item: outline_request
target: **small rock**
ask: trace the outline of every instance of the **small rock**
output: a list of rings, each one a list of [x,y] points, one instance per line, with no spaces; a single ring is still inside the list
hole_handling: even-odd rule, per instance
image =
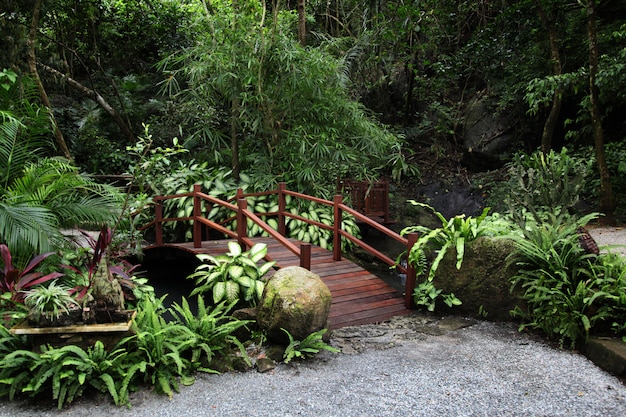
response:
[[[272,359],[265,357],[263,358],[258,358],[256,362],[256,367],[258,372],[260,373],[264,373],[273,370],[275,367],[275,363]]]

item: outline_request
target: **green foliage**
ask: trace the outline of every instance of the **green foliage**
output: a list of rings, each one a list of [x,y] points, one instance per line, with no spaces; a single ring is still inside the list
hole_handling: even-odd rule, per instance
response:
[[[520,329],[527,328],[540,329],[551,337],[556,337],[562,343],[569,342],[572,346],[581,341],[586,341],[594,326],[602,322],[621,323],[625,320],[624,296],[626,268],[623,259],[613,256],[587,254],[581,247],[578,240],[577,229],[597,217],[595,213],[579,218],[567,216],[559,216],[549,213],[543,222],[530,222],[523,231],[523,237],[513,236],[516,241],[516,249],[507,260],[518,268],[518,273],[513,277],[512,290],[520,289],[524,292],[522,298],[528,306],[524,309],[517,307],[513,314],[524,319]],[[620,324],[615,324],[617,330]]]
[[[431,312],[435,311],[437,299],[441,296],[442,301],[449,307],[457,306],[462,304],[462,301],[452,293],[448,294],[441,294],[442,290],[436,288],[432,281],[427,280],[422,282],[417,283],[413,292],[413,299],[416,305],[424,307]]]
[[[192,312],[186,299],[183,296],[181,304],[174,303],[170,311],[176,321],[184,325],[193,336],[193,343],[189,344],[188,349],[191,353],[191,364],[202,363],[209,364],[216,354],[222,353],[232,346],[236,346],[244,358],[246,358],[245,347],[233,334],[236,330],[247,325],[251,321],[237,320],[227,315],[237,302],[232,302],[227,305],[225,300],[209,309],[205,305],[203,297],[198,296],[197,301],[198,306],[197,313]],[[207,372],[216,372],[205,367],[198,367],[198,369]]]
[[[547,154],[537,151],[531,155],[517,154],[512,162],[507,165],[510,178],[507,185],[508,194],[506,198],[511,216],[523,225],[525,212],[531,214],[536,221],[540,221],[544,212],[571,211],[579,200],[579,196],[591,174],[593,158],[571,157],[565,147],[559,153],[551,151]]]
[[[605,158],[611,181],[612,188],[616,201],[623,201],[626,196],[626,167],[626,143],[623,141],[618,141],[605,144]],[[625,215],[625,209],[623,204],[618,204],[616,208],[616,214]],[[599,184],[594,181],[592,183],[596,186],[596,190],[599,189]]]
[[[273,189],[278,181],[287,182],[289,187],[318,196],[333,189],[336,177],[346,175],[363,176],[366,170],[393,169],[395,177],[414,172],[406,162],[402,153],[393,148],[399,139],[369,115],[366,109],[350,96],[344,61],[334,57],[322,48],[301,48],[292,37],[293,14],[277,11],[272,24],[265,24],[263,5],[247,0],[236,5],[225,2],[215,3],[208,14],[198,22],[202,35],[196,45],[162,61],[160,65],[168,77],[163,89],[182,105],[197,109],[193,120],[184,121],[190,139],[184,142],[191,147],[202,143],[202,148],[214,150],[214,154],[205,156],[212,163],[222,163],[222,158],[230,157],[233,167],[240,161],[242,171],[255,179],[260,189]],[[173,87],[187,86],[180,91]],[[238,149],[231,145],[238,142]]]
[[[240,301],[253,305],[260,299],[264,288],[263,276],[274,266],[276,262],[266,262],[259,266],[259,262],[267,255],[267,244],[256,244],[248,251],[243,252],[238,243],[233,241],[228,243],[229,251],[224,255],[215,256],[204,254],[200,254],[196,257],[203,262],[210,262],[199,265],[194,273],[187,277],[196,280],[196,288],[192,291],[192,295],[210,292],[214,303],[218,305],[223,299],[230,303]]]
[[[324,329],[314,332],[309,335],[302,341],[294,340],[293,336],[285,329],[281,327],[281,330],[289,337],[289,343],[285,350],[283,357],[284,363],[288,363],[294,359],[302,359],[313,356],[321,350],[325,350],[336,353],[341,351],[340,350],[329,345],[323,341],[323,336],[327,331],[329,329]]]
[[[456,254],[456,268],[460,269],[464,258],[465,242],[473,240],[483,236],[492,236],[503,235],[511,231],[512,225],[503,219],[495,216],[488,216],[489,208],[485,208],[480,216],[476,218],[461,216],[456,216],[448,220],[429,205],[411,200],[411,204],[432,211],[442,224],[441,228],[431,229],[421,225],[405,227],[400,233],[404,235],[414,232],[420,233],[418,238],[408,255],[408,261],[416,270],[416,276],[425,276],[425,281],[417,283],[413,295],[416,304],[424,306],[430,311],[434,311],[437,298],[441,295],[446,305],[451,306],[460,305],[461,301],[453,294],[441,294],[441,290],[437,289],[433,283],[438,266],[445,255],[449,250],[454,250]],[[428,268],[426,252],[435,250],[436,254]]]
[[[7,396],[12,400],[17,394],[28,394],[31,398],[51,391],[53,399],[57,401],[59,409],[81,395],[87,386],[91,386],[102,392],[106,392],[110,394],[116,404],[121,404],[120,387],[115,383],[122,380],[124,368],[122,364],[127,353],[120,349],[110,352],[105,351],[103,343],[99,341],[86,350],[73,345],[69,345],[57,348],[42,346],[42,352],[38,353],[27,350],[17,350],[7,354],[0,359],[1,368],[0,373],[0,396]]]
[[[130,165],[128,173],[132,177],[135,184],[139,189],[139,193],[151,192],[154,195],[164,195],[164,191],[162,187],[163,180],[170,174],[172,170],[170,166],[173,162],[175,157],[188,151],[179,145],[177,138],[174,138],[172,147],[163,148],[158,146],[154,148],[152,135],[149,130],[149,125],[143,124],[144,132],[135,144],[126,148],[127,152],[136,158],[136,162]]]
[[[308,242],[329,250],[333,248],[333,232],[295,218],[287,217],[285,223],[287,236],[304,242]],[[334,224],[333,206],[323,205],[307,200],[294,199],[289,195],[285,197],[286,211],[294,215],[298,215],[304,218],[330,226]],[[265,213],[274,213],[278,211],[278,202],[276,196],[247,197],[248,209],[261,216]],[[344,213],[340,228],[353,236],[360,237],[360,230],[354,218],[350,215]],[[248,236],[267,236],[268,234],[250,220],[248,226]],[[278,225],[276,218],[270,217],[265,221],[277,231]],[[353,246],[352,242],[342,239],[342,249],[345,250]],[[230,226],[235,230],[236,222]],[[216,206],[214,212],[219,211]]]
[[[476,218],[469,216],[461,215],[448,219],[428,205],[410,199],[412,205],[419,206],[432,211],[441,222],[443,226],[432,230],[424,226],[410,226],[402,230],[401,234],[405,235],[414,232],[421,234],[409,254],[409,260],[413,265],[418,267],[423,264],[422,257],[426,250],[435,250],[437,254],[430,267],[427,277],[431,280],[435,275],[437,267],[448,249],[453,248],[456,252],[456,268],[460,269],[463,259],[465,242],[476,239],[482,236],[493,236],[502,235],[510,231],[512,226],[505,220],[497,216],[488,216],[489,208],[485,208],[480,216]],[[427,271],[423,270],[419,274],[423,274]]]
[[[58,347],[40,346],[40,353],[32,351],[23,336],[12,335],[7,328],[0,325],[0,396],[12,400],[20,396],[38,397],[50,393],[60,409],[80,396],[88,386],[109,394],[116,405],[129,404],[129,393],[143,383],[154,385],[157,391],[171,396],[178,391],[180,384],[192,384],[194,371],[215,372],[206,366],[216,353],[227,354],[226,350],[232,347],[237,348],[242,357],[249,362],[243,344],[231,334],[248,323],[227,316],[234,305],[222,303],[210,309],[206,308],[201,298],[198,299],[198,312],[194,315],[184,297],[181,305],[175,303],[169,312],[175,317],[173,322],[167,323],[161,314],[165,312],[161,299],[143,299],[133,325],[134,334],[124,339],[110,350],[106,350],[102,342],[98,341],[92,346],[85,349],[72,345]]]
[[[129,365],[121,385],[121,392],[126,393],[135,386],[137,382],[148,382],[155,387],[157,392],[166,394],[171,398],[174,392],[179,392],[179,383],[189,385],[193,383],[193,372],[196,368],[184,354],[195,342],[193,333],[186,327],[179,323],[167,323],[161,314],[163,298],[150,302],[144,302],[134,321],[134,327],[135,334],[124,339],[120,342],[119,347],[129,352]],[[128,397],[120,396],[120,402],[128,402]]]
[[[40,285],[27,292],[24,301],[25,305],[33,315],[36,318],[42,317],[54,319],[58,318],[63,314],[69,313],[71,309],[80,307],[78,303],[70,293],[71,288],[60,284],[55,280],[46,285]]]

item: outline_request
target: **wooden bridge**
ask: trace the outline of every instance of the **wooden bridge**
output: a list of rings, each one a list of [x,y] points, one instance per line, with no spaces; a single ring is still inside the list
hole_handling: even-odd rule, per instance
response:
[[[245,194],[239,189],[236,196],[228,201],[218,199],[202,192],[200,185],[195,185],[191,193],[155,197],[155,220],[143,228],[154,226],[156,242],[145,249],[150,250],[163,247],[170,247],[196,254],[203,253],[214,255],[227,253],[228,241],[236,241],[244,248],[249,248],[258,242],[268,245],[266,261],[275,261],[279,268],[296,265],[306,268],[319,275],[329,288],[332,295],[330,318],[331,329],[351,325],[377,323],[394,316],[406,314],[412,306],[412,293],[415,282],[415,271],[409,266],[396,265],[396,261],[340,228],[344,215],[351,215],[358,221],[402,243],[409,250],[418,238],[414,233],[406,238],[389,229],[377,221],[343,203],[343,195],[337,195],[330,201],[287,190],[282,182],[277,190],[259,193]],[[342,256],[342,239],[346,239],[390,266],[396,266],[399,272],[407,276],[404,296],[386,282]],[[330,232],[333,236],[332,251],[290,238],[286,238],[286,221],[289,217]],[[287,208],[286,196],[306,200],[332,208],[334,222],[329,225],[290,212]],[[163,223],[181,221],[192,223],[193,242],[165,243],[163,237]],[[193,213],[186,217],[163,217],[163,205],[167,200],[193,198]],[[278,202],[278,210],[274,212],[256,213],[248,210],[248,199],[273,194]],[[265,233],[266,237],[248,237],[248,224],[258,225]],[[215,206],[230,212],[228,217],[220,216],[221,220],[208,218],[207,213],[214,212]],[[272,217],[278,226],[275,230],[266,221]],[[220,235],[218,239],[206,240],[206,236],[213,236]],[[226,226],[236,220],[235,230]]]

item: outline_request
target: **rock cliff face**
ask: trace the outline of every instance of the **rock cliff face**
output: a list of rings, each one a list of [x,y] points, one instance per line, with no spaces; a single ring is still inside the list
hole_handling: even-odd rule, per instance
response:
[[[257,310],[257,322],[259,327],[267,331],[268,338],[279,343],[288,343],[289,341],[285,333],[280,329],[285,328],[296,340],[302,340],[312,333],[328,327],[328,315],[332,299],[329,289],[317,275],[303,268],[294,266],[281,269],[274,274],[266,284],[265,289]]]

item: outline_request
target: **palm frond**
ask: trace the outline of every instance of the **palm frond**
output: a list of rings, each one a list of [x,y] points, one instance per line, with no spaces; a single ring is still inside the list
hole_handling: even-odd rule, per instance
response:
[[[7,244],[14,256],[20,260],[15,263],[26,262],[33,254],[42,253],[50,250],[50,240],[59,236],[57,220],[56,216],[44,207],[31,205],[22,203],[12,204],[11,200],[0,202],[0,242]]]

